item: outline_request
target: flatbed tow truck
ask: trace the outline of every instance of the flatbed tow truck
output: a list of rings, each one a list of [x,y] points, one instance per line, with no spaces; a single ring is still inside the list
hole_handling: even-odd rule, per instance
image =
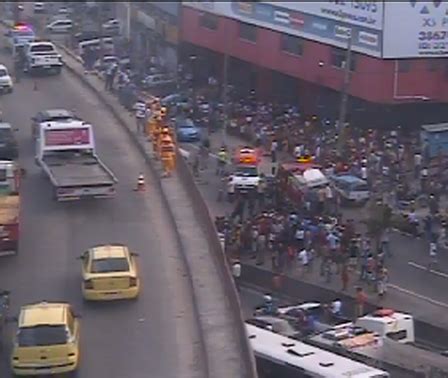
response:
[[[54,192],[54,198],[58,201],[68,201],[89,198],[111,198],[115,196],[115,185],[118,180],[112,172],[99,158],[96,153],[95,144],[92,125],[79,120],[74,120],[70,122],[45,122],[40,124],[36,141],[36,163],[40,166],[51,182]]]

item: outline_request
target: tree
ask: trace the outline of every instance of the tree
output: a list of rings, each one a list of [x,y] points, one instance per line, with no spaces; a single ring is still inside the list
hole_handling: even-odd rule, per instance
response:
[[[392,209],[386,204],[382,203],[382,201],[378,200],[370,205],[368,212],[368,218],[366,222],[368,235],[373,239],[374,245],[375,250],[378,250],[380,243],[381,236],[382,236],[384,231],[391,226],[392,213]]]

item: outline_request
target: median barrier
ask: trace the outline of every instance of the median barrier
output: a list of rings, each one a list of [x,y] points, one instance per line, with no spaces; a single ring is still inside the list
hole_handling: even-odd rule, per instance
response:
[[[197,186],[192,172],[180,149],[177,149],[177,166],[176,168],[178,176],[192,201],[197,218],[201,224],[208,241],[220,278],[225,285],[225,289],[227,294],[227,300],[232,309],[232,314],[239,317],[233,322],[238,325],[237,333],[240,340],[241,351],[245,361],[250,361],[250,370],[247,375],[251,377],[256,377],[255,361],[248,340],[244,324],[244,320],[238,295],[228,263],[212,217],[206,204]]]

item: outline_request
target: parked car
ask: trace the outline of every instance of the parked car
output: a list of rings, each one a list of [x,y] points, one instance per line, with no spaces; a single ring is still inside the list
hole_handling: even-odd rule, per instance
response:
[[[8,123],[2,122],[0,125],[0,160],[13,160],[17,159],[18,155],[18,144],[12,126]]]
[[[176,122],[176,130],[177,140],[180,142],[195,142],[201,140],[201,134],[200,130],[194,123],[191,119],[177,119]]]
[[[145,78],[142,82],[142,85],[145,89],[149,89],[161,86],[168,85],[176,83],[175,82],[174,78],[169,75],[163,74],[153,74],[155,75],[150,75],[146,77]]]
[[[33,7],[33,11],[36,15],[37,14],[45,13],[45,3],[43,2],[34,2]]]
[[[46,30],[51,33],[67,33],[71,31],[73,27],[73,21],[69,19],[59,19],[50,23],[46,26]]]
[[[115,19],[111,19],[102,24],[102,29],[103,31],[112,32],[116,34],[119,34],[121,29],[121,25],[119,20]]]
[[[190,108],[191,104],[191,102],[189,98],[185,95],[184,95],[176,93],[175,94],[171,94],[162,98],[160,102],[161,102],[161,105],[169,108],[173,108],[174,107],[182,109],[186,109]]]
[[[5,65],[0,64],[0,93],[9,93],[13,92],[13,83],[12,79],[9,74],[8,70]]]

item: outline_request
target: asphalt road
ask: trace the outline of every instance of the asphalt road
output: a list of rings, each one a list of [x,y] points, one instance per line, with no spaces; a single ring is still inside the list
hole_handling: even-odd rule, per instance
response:
[[[80,376],[84,378],[108,377],[112,378],[175,377],[204,377],[202,357],[187,275],[175,240],[175,236],[161,202],[160,195],[150,184],[155,179],[147,169],[143,159],[131,143],[127,135],[101,105],[92,93],[88,92],[76,79],[65,72],[59,76],[36,78],[37,90],[33,90],[33,80],[26,78],[16,85],[14,94],[0,97],[0,104],[5,120],[20,129],[17,133],[20,149],[20,163],[27,171],[22,190],[20,253],[16,256],[1,258],[0,263],[0,287],[12,290],[12,314],[16,314],[21,305],[42,300],[70,302],[81,315],[81,359]],[[57,203],[52,200],[50,184],[34,163],[33,148],[30,131],[30,118],[38,111],[47,108],[64,108],[73,110],[85,120],[94,124],[99,155],[119,178],[116,199],[69,203]],[[92,245],[110,242],[126,243],[134,251],[139,253],[139,268],[142,281],[142,293],[136,301],[105,304],[85,304],[81,298],[80,264],[76,257]],[[10,337],[5,337],[0,355],[0,377],[8,377]],[[147,193],[137,193],[133,191],[139,171],[146,175]],[[0,62],[10,63],[9,57],[0,54]],[[11,324],[7,332],[12,335],[15,326]]]

